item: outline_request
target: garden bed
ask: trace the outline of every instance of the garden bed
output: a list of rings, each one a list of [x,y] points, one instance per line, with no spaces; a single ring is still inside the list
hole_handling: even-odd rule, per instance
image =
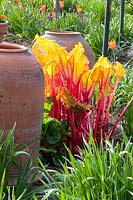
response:
[[[10,131],[11,137],[0,143],[0,199],[33,200],[84,200],[88,199],[99,200],[132,200],[133,196],[133,119],[132,115],[133,111],[133,49],[131,28],[133,11],[132,0],[125,1],[125,16],[123,38],[123,44],[120,46],[119,35],[120,1],[112,0],[109,42],[114,45],[108,47],[108,58],[100,57],[102,54],[105,19],[105,1],[101,0],[82,0],[76,1],[66,0],[59,3],[62,6],[57,14],[53,8],[53,0],[33,0],[15,0],[13,1],[3,1],[2,10],[7,17],[9,24],[9,29],[8,33],[4,38],[4,42],[19,44],[27,47],[32,50],[36,58],[42,66],[45,78],[45,97],[40,150],[37,169],[35,170],[31,159],[24,171],[19,167],[18,181],[15,186],[8,186],[10,167],[13,163],[16,155],[28,153],[26,152],[15,152],[14,138],[13,136],[14,130]],[[63,30],[80,32],[82,36],[90,45],[95,56],[95,61],[99,60],[91,71],[88,68],[88,61],[84,54],[83,49],[81,45],[75,47],[72,52],[66,53],[56,44],[37,36],[35,37],[36,34],[43,35],[48,30],[54,30],[58,31]],[[0,95],[1,100],[4,95]],[[6,152],[10,149],[10,153]],[[38,76],[35,76],[37,81]],[[27,181],[31,178],[30,182]]]

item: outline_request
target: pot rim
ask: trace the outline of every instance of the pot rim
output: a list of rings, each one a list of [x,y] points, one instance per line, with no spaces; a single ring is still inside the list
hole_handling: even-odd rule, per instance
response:
[[[80,32],[68,31],[55,31],[49,30],[51,31],[45,31],[45,34],[54,35],[81,35],[81,33]]]
[[[0,23],[0,26],[3,26],[8,25],[8,21],[7,20],[5,21]]]
[[[0,43],[0,54],[1,52],[6,53],[14,53],[25,52],[29,49],[28,48],[22,45],[15,44],[11,43],[9,43],[3,42],[5,43]]]

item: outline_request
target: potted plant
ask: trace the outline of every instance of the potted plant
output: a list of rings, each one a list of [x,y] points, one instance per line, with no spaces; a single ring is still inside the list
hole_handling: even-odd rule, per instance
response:
[[[53,11],[51,15],[50,21],[51,25],[50,30],[46,30],[44,36],[45,39],[51,40],[55,40],[57,43],[58,44],[63,47],[66,47],[67,51],[70,52],[78,42],[81,42],[85,50],[85,53],[89,60],[89,68],[91,69],[95,63],[94,56],[93,52],[89,44],[82,36],[80,30],[75,29],[71,28],[74,26],[68,21],[72,21],[73,16],[74,17],[73,21],[73,23],[75,23],[79,26],[81,25],[77,24],[82,21],[82,14],[76,8],[74,9],[67,8],[67,6],[63,0],[54,0],[53,3],[54,3],[54,7]],[[72,12],[72,10],[75,10],[75,12]],[[75,18],[74,16],[76,16],[76,18]]]
[[[0,44],[3,40],[3,38],[6,33],[7,33],[8,27],[8,21],[6,20],[6,16],[4,15],[0,15]]]
[[[8,22],[5,15],[1,13],[3,12],[2,11],[1,6],[2,6],[3,0],[0,0],[0,44],[3,40],[3,38],[6,33],[7,33],[8,27]]]
[[[8,43],[0,43],[0,105],[0,130],[3,130],[3,141],[7,136],[8,132],[12,129],[14,122],[16,125],[14,136],[14,142],[17,146],[17,150],[24,151],[31,155],[33,161],[33,165],[36,166],[39,149],[40,141],[40,137],[42,125],[42,120],[44,97],[44,93],[43,95],[44,87],[43,73],[42,69],[32,53],[27,47],[20,45]],[[15,185],[17,181],[18,175],[18,168],[20,165],[20,158],[16,158],[10,173],[10,184]],[[22,168],[24,169],[26,168],[26,164],[29,160],[29,156],[22,156]]]

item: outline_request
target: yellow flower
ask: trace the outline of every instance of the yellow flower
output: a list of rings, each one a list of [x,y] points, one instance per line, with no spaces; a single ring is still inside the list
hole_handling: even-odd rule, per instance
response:
[[[0,23],[5,22],[7,18],[5,15],[1,14],[0,15]]]

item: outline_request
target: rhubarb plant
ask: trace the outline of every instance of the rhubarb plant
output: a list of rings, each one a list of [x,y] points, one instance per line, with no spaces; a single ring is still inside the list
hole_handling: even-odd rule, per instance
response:
[[[113,101],[115,97],[115,94],[120,78],[125,75],[125,71],[122,66],[119,62],[112,63],[105,57],[101,56],[95,64],[93,69],[89,69],[89,61],[85,54],[84,49],[81,43],[76,44],[74,48],[69,52],[67,52],[65,47],[59,46],[55,41],[51,40],[46,40],[44,37],[36,36],[36,41],[33,46],[33,51],[37,59],[40,63],[43,69],[44,74],[45,78],[45,98],[52,97],[53,99],[53,103],[49,115],[59,121],[67,121],[71,131],[71,137],[67,138],[66,143],[71,149],[74,153],[77,146],[81,146],[83,142],[83,137],[88,140],[90,132],[93,132],[93,137],[96,143],[100,144],[102,142],[107,138],[112,139],[116,128],[123,115],[133,101],[133,97],[124,109],[120,114],[118,118],[111,128],[109,130],[108,123],[111,117],[110,109]]]

